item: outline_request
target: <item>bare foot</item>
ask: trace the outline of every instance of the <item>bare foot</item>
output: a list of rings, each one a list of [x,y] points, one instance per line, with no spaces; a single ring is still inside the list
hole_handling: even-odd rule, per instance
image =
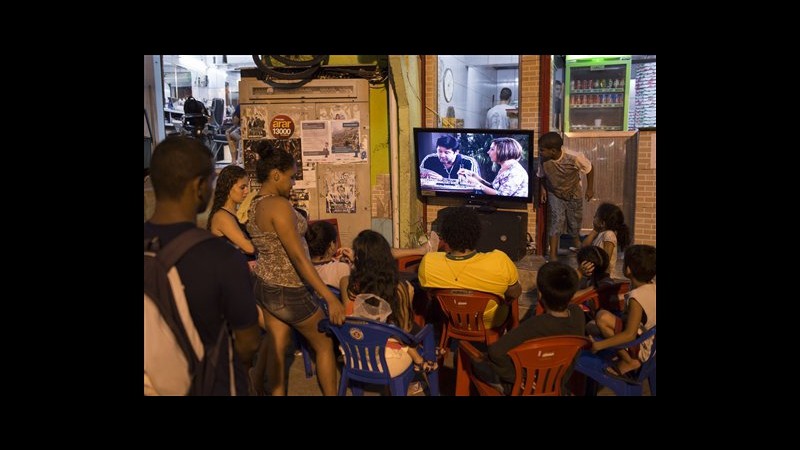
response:
[[[622,360],[618,361],[616,365],[616,371],[620,376],[640,368],[642,363],[637,359],[631,359],[630,363],[626,362]]]

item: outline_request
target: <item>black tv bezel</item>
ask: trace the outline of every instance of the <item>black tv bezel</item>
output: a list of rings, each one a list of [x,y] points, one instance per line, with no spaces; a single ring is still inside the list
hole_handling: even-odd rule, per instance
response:
[[[533,129],[496,129],[474,128],[448,128],[426,127],[414,127],[412,131],[414,142],[415,180],[417,197],[422,198],[434,198],[441,197],[465,199],[470,202],[479,202],[484,203],[503,202],[532,203],[535,195],[534,191],[535,187],[534,158],[534,141],[535,133]],[[506,136],[524,134],[529,135],[529,143],[530,147],[526,165],[524,167],[529,174],[528,197],[512,196],[505,196],[482,194],[439,191],[432,191],[435,195],[423,195],[419,170],[420,159],[420,150],[419,139],[420,133],[441,133],[445,134],[468,133],[496,134]]]

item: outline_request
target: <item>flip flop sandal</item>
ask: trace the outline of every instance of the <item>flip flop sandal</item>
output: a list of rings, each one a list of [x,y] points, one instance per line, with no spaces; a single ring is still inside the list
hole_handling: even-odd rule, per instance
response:
[[[414,371],[419,372],[430,373],[430,372],[438,370],[439,367],[438,362],[434,361],[425,360],[420,364],[414,364]]]

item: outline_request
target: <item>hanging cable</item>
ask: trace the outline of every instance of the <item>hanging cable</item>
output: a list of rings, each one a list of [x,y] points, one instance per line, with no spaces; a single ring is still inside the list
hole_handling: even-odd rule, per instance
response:
[[[315,78],[324,63],[329,60],[329,55],[310,55],[310,59],[300,59],[296,57],[300,56],[294,54],[295,58],[290,58],[285,55],[253,55],[254,62],[262,74],[258,78],[263,80],[271,86],[276,88],[287,89],[297,88],[304,85]],[[277,66],[270,64],[274,60],[286,66]]]

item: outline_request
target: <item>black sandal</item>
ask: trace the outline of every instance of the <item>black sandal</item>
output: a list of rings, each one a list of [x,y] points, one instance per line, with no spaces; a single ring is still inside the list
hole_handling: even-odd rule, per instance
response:
[[[437,361],[423,360],[421,364],[414,363],[414,371],[419,372],[430,373],[430,372],[438,370],[439,366]]]

